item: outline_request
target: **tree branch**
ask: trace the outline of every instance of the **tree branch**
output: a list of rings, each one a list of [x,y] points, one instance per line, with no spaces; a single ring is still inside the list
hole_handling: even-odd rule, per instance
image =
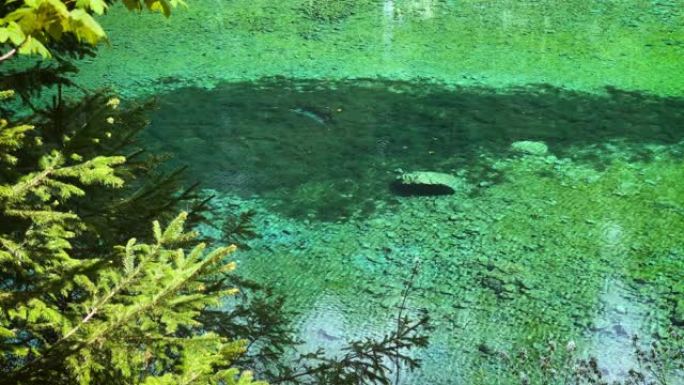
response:
[[[20,44],[1,56],[0,57],[0,63],[4,61],[9,59],[15,55],[20,47],[25,44],[28,39],[28,37],[27,36]]]
[[[17,51],[17,46],[1,56],[0,57],[0,62],[4,61],[10,58],[15,55]]]

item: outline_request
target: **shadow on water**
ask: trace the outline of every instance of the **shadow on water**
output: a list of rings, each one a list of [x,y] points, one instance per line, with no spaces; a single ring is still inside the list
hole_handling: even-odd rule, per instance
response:
[[[247,196],[257,195],[273,201],[274,208],[291,217],[330,220],[368,214],[381,205],[391,204],[394,198],[389,187],[398,169],[452,172],[465,169],[475,182],[488,178],[486,170],[477,171],[478,158],[483,154],[507,155],[510,143],[519,140],[544,140],[556,156],[571,156],[571,146],[602,145],[614,140],[638,144],[679,142],[684,136],[684,100],[658,97],[610,89],[603,95],[586,94],[541,85],[505,91],[481,88],[445,89],[436,85],[383,81],[309,82],[269,79],[258,82],[224,84],[212,90],[185,88],[159,97],[160,108],[155,114],[145,140],[156,149],[174,154],[177,162],[191,165],[191,178],[202,180],[205,187]],[[601,161],[587,158],[590,163]]]

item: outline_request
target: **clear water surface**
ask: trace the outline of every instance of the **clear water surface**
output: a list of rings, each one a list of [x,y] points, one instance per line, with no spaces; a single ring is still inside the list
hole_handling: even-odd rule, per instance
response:
[[[174,154],[176,163],[190,166],[190,179],[201,181],[218,209],[217,224],[232,213],[254,210],[259,238],[249,241],[251,249],[239,254],[241,272],[288,295],[291,307],[301,311],[297,326],[308,347],[329,346],[336,340],[380,333],[391,324],[403,284],[413,266],[421,266],[408,302],[411,309],[427,308],[436,327],[430,347],[419,353],[425,362],[421,370],[404,379],[406,383],[426,384],[492,383],[498,363],[486,352],[507,351],[526,344],[574,340],[582,350],[597,356],[608,376],[623,376],[635,360],[629,353],[632,334],[662,334],[668,325],[684,323],[684,288],[684,100],[607,88],[603,94],[575,92],[543,85],[504,89],[479,87],[447,88],[428,83],[369,80],[337,81],[294,81],[277,78],[253,82],[223,84],[213,89],[184,88],[162,95],[145,140],[154,149]],[[441,196],[400,196],[390,186],[399,174],[414,171],[434,171],[450,174],[461,182],[454,194]],[[547,153],[530,154],[513,150],[512,143],[525,140],[547,144]]]

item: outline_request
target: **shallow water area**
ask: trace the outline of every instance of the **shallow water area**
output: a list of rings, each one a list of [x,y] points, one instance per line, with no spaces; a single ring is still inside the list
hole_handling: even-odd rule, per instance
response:
[[[603,370],[619,377],[632,361],[610,359],[629,344],[631,333],[659,333],[669,324],[684,322],[681,281],[684,264],[684,100],[609,89],[599,96],[541,85],[504,90],[472,87],[448,90],[432,84],[372,81],[295,81],[279,78],[255,82],[223,84],[211,90],[188,88],[160,96],[160,106],[144,139],[152,149],[173,153],[176,163],[190,166],[189,179],[201,181],[219,213],[213,219],[219,226],[228,214],[252,210],[259,237],[248,242],[252,249],[239,253],[240,271],[289,295],[289,306],[302,311],[298,324],[308,346],[331,346],[348,337],[380,334],[392,321],[404,281],[417,263],[420,267],[409,300],[410,309],[428,309],[436,327],[430,347],[420,353],[425,365],[403,382],[444,384],[489,383],[487,375],[496,376],[500,363],[493,353],[548,340],[576,340],[580,349],[606,359]],[[462,182],[454,194],[442,196],[399,196],[389,187],[400,173],[413,171],[434,171],[450,174]],[[544,142],[549,151],[535,154],[514,151],[510,144],[522,140]]]
[[[347,1],[309,0],[272,1],[268,0],[196,0],[181,12],[176,12],[167,24],[152,14],[129,14],[122,6],[114,7],[103,22],[112,44],[99,50],[100,60],[84,60],[78,78],[92,85],[108,85],[127,95],[151,94],[161,89],[178,88],[188,84],[210,87],[224,81],[238,82],[272,76],[306,79],[385,78],[397,80],[431,79],[453,85],[481,85],[501,87],[540,83],[593,92],[609,85],[628,90],[641,90],[660,95],[683,95],[684,69],[681,59],[684,48],[684,0],[641,0],[619,1],[589,0],[351,0]]]

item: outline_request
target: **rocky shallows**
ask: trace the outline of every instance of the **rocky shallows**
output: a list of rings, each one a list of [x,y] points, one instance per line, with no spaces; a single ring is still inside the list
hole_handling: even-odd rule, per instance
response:
[[[552,337],[562,344],[576,340],[578,351],[593,351],[604,358],[630,338],[625,334],[659,332],[666,326],[678,322],[678,294],[671,289],[679,286],[684,252],[684,217],[670,206],[647,203],[682,200],[684,191],[681,185],[684,169],[678,156],[684,149],[684,144],[642,147],[638,151],[649,154],[634,161],[630,147],[610,146],[611,150],[579,148],[573,152],[592,151],[602,162],[602,166],[565,157],[549,163],[547,157],[483,155],[482,162],[503,174],[501,181],[466,194],[398,198],[399,204],[365,217],[335,222],[287,218],[269,209],[266,201],[224,197],[215,203],[228,210],[253,209],[260,238],[250,241],[251,250],[238,254],[241,272],[288,295],[292,309],[317,309],[323,299],[334,302],[336,314],[344,314],[344,321],[332,332],[321,333],[309,326],[306,310],[302,320],[302,335],[317,333],[319,342],[326,343],[329,334],[341,339],[359,335],[359,328],[376,333],[386,328],[400,300],[403,283],[413,266],[420,265],[408,303],[409,309],[428,309],[436,328],[432,346],[420,353],[425,366],[411,377],[409,384],[432,383],[447,384],[476,383],[473,379],[482,371],[500,374],[499,352],[511,352],[520,347],[543,346]],[[605,282],[618,281],[631,302],[615,301]],[[636,185],[630,194],[616,194],[625,179]],[[607,358],[602,369],[615,370],[622,367]],[[492,383],[495,378],[487,378],[480,383]]]

